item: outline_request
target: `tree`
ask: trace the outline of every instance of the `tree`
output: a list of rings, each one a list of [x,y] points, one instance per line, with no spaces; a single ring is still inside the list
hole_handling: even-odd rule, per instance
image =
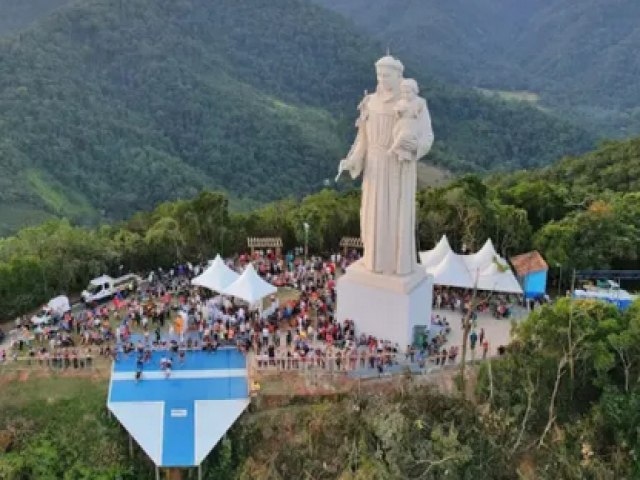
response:
[[[495,232],[493,239],[499,253],[504,257],[508,257],[511,252],[519,252],[524,251],[529,246],[532,232],[532,228],[528,220],[528,215],[526,210],[510,205],[506,205],[494,200],[491,204],[495,225]]]
[[[171,217],[163,217],[155,222],[145,234],[145,242],[150,248],[154,249],[156,258],[165,263],[171,263],[183,260],[182,255],[182,248],[185,244],[185,240],[177,220]]]

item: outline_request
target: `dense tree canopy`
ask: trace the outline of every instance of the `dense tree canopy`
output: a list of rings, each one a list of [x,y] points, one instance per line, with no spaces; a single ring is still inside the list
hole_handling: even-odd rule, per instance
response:
[[[635,478],[640,472],[638,431],[640,420],[636,410],[640,393],[639,373],[640,317],[640,303],[636,303],[624,313],[602,302],[561,299],[555,306],[547,306],[535,312],[515,329],[515,338],[505,358],[482,367],[477,393],[498,415],[502,423],[516,426],[511,454],[522,453],[537,462],[536,478],[597,479]]]

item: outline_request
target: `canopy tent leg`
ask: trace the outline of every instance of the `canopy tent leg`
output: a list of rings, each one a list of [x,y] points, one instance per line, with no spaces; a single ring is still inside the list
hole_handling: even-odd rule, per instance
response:
[[[132,459],[133,457],[133,440],[131,435],[129,435],[129,454]]]
[[[158,466],[156,466],[155,469],[155,478],[156,480],[160,480],[160,470]]]
[[[201,465],[202,464],[198,465],[198,480],[202,480],[202,470]]]

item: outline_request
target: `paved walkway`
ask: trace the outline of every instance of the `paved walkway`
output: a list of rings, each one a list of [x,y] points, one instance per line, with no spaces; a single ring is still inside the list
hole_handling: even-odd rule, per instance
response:
[[[438,366],[429,360],[423,370],[415,363],[411,364],[404,359],[404,351],[397,356],[398,363],[391,366],[385,366],[384,373],[388,375],[406,372],[407,366],[412,373],[428,373],[456,367],[460,363],[463,338],[462,323],[462,316],[460,312],[451,312],[451,310],[442,310],[434,309],[433,314],[445,318],[450,322],[451,330],[445,348],[456,345],[460,347],[460,352],[454,364],[448,360],[446,366]],[[477,334],[483,327],[489,343],[488,356],[493,357],[498,355],[497,348],[502,345],[506,346],[510,343],[511,337],[512,322],[522,321],[527,315],[526,310],[517,307],[511,319],[496,319],[489,313],[479,313],[477,320]],[[377,370],[368,367],[358,368],[349,372],[349,376],[356,378],[367,378],[379,376]],[[470,357],[472,352],[468,352],[467,362],[480,359],[483,354],[479,344],[476,348],[475,358]]]
[[[494,356],[497,352],[496,349],[501,345],[508,345],[510,342],[510,337],[512,321],[518,322],[526,318],[526,311],[522,309],[516,309],[513,318],[505,319],[496,319],[489,313],[479,313],[477,320],[477,334],[484,327],[485,335],[489,343],[489,354]],[[463,340],[462,321],[462,314],[459,312],[451,312],[451,310],[442,310],[434,309],[433,314],[438,315],[442,318],[446,318],[450,325],[451,329],[445,348],[453,345],[462,346]]]

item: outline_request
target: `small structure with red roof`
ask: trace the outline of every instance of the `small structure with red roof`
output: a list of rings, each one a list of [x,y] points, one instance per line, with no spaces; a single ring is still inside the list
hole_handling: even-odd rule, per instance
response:
[[[511,256],[510,261],[513,266],[519,281],[524,291],[526,298],[536,298],[545,295],[546,289],[548,266],[541,254],[536,250],[512,257]]]

